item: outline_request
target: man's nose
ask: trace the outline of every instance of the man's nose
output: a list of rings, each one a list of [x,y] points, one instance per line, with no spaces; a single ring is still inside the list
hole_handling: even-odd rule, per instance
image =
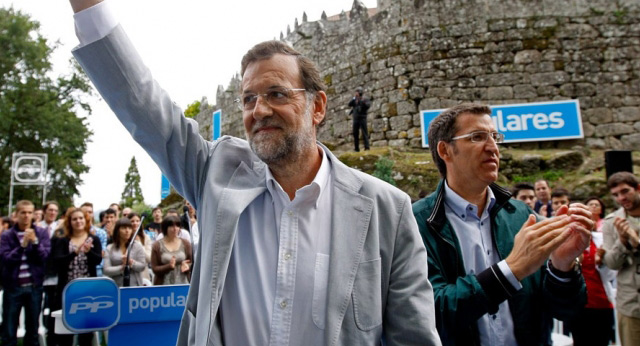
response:
[[[264,96],[260,95],[258,95],[255,106],[253,110],[253,117],[256,119],[262,119],[267,116],[271,116],[273,112],[272,108],[271,107]]]

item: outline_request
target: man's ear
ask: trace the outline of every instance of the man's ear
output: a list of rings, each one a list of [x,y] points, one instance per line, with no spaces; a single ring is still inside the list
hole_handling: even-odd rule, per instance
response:
[[[437,144],[437,152],[441,159],[446,162],[450,159],[451,155],[450,150],[451,149],[447,143],[443,141],[439,141]]]
[[[327,96],[324,91],[317,91],[315,96],[313,100],[312,117],[313,123],[316,126],[320,124],[324,119],[326,114]]]

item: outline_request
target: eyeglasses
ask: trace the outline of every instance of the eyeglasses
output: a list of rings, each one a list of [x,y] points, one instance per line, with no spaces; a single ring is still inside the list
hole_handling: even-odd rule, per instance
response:
[[[234,101],[238,106],[241,111],[250,111],[254,110],[259,96],[262,96],[263,98],[270,107],[282,106],[290,103],[293,97],[295,92],[306,91],[306,89],[300,88],[274,88],[262,94],[252,93],[246,93]]]
[[[469,138],[471,142],[477,143],[482,142],[486,142],[490,136],[496,143],[502,143],[504,140],[504,134],[497,132],[479,131],[475,131],[464,135],[457,136],[450,139],[453,140],[457,140],[462,139]]]

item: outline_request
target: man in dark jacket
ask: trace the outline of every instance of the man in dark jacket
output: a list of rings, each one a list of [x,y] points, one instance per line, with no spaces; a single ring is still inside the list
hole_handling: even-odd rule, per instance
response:
[[[34,225],[33,220],[34,205],[31,201],[22,200],[17,203],[16,207],[18,220],[12,228],[2,233],[0,241],[0,257],[3,263],[1,279],[4,288],[3,303],[2,346],[15,346],[17,342],[17,335],[18,321],[21,309],[25,307],[25,335],[23,341],[24,346],[39,345],[38,337],[39,317],[41,309],[45,263],[50,251],[50,240],[48,232],[44,229]]]
[[[370,103],[369,99],[365,98],[363,94],[363,87],[358,87],[355,92],[355,95],[347,106],[352,107],[350,113],[353,117],[353,134],[355,151],[359,153],[359,132],[362,131],[365,150],[369,150],[369,142],[367,126],[367,112],[370,107]]]
[[[499,157],[498,143],[502,142],[504,136],[496,131],[489,107],[473,104],[463,104],[442,112],[430,125],[428,136],[430,149],[443,179],[434,193],[414,204],[413,211],[428,252],[428,275],[434,289],[437,328],[444,345],[550,345],[551,317],[567,319],[586,302],[585,285],[576,259],[588,245],[593,224],[585,205],[563,206],[556,217],[538,222],[530,209],[522,202],[510,198],[509,192],[495,183],[498,177]]]

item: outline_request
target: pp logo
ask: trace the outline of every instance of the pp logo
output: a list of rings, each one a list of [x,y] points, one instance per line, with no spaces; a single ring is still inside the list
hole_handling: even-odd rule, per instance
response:
[[[77,332],[82,332],[108,329],[116,325],[120,317],[120,292],[117,285],[112,279],[106,278],[82,278],[71,281],[64,289],[63,294],[63,324],[70,330]]]

